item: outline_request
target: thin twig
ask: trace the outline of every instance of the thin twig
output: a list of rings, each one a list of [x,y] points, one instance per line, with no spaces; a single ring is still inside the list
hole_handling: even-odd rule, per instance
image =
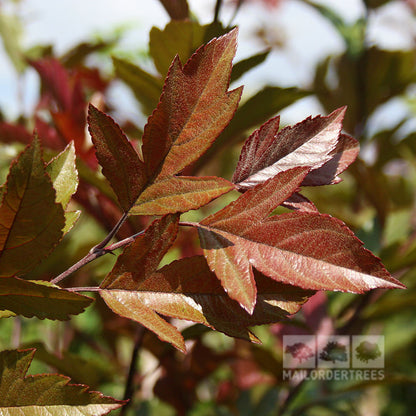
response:
[[[192,222],[180,221],[179,224],[181,226],[186,226],[195,227],[199,224],[197,223]]]
[[[222,5],[222,0],[217,0],[216,3],[215,7],[214,18],[213,22],[215,23],[218,22],[220,10]]]
[[[143,234],[144,230],[140,232],[135,234],[120,241],[106,247],[100,248],[99,247],[102,243],[94,247],[87,255],[72,266],[68,269],[53,279],[50,283],[56,284],[60,282],[73,273],[78,270],[82,267],[96,259],[119,248],[123,247],[133,242],[139,235]],[[107,237],[102,241],[106,241],[108,236]],[[112,230],[114,231],[117,226]],[[119,223],[121,227],[120,220],[119,222]],[[114,233],[118,232],[116,230]]]
[[[96,292],[101,290],[103,289],[97,286],[98,287],[76,287],[66,288],[66,290],[73,292]]]
[[[123,400],[129,400],[123,407],[120,412],[120,416],[124,416],[126,414],[127,408],[131,405],[132,399],[135,389],[134,380],[137,370],[137,360],[140,348],[141,348],[145,332],[144,327],[140,325],[137,330],[133,349],[131,357],[130,365],[128,374],[126,382],[125,391]]]
[[[124,213],[123,215],[117,223],[110,232],[104,239],[104,240],[97,245],[91,249],[90,253],[95,253],[93,252],[99,251],[105,247],[111,240],[114,237],[128,217],[128,213]]]

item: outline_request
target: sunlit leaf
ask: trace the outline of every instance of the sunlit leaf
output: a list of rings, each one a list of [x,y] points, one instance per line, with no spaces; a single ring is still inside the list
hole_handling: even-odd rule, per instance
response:
[[[62,205],[55,202],[55,192],[50,179],[45,170],[38,141],[34,140],[32,144],[25,149],[11,166],[0,208],[0,276],[7,276],[20,275],[28,271],[51,252],[62,237],[62,230],[66,224]]]
[[[0,310],[10,311],[15,315],[19,315],[27,317],[36,317],[40,319],[65,320],[69,319],[70,315],[75,315],[83,312],[85,308],[91,304],[93,300],[92,298],[62,289],[48,282],[42,281],[30,281],[21,279],[14,277],[2,277],[0,280]]]
[[[48,163],[46,170],[50,177],[54,188],[56,192],[56,202],[62,204],[63,208],[66,208],[72,196],[76,191],[78,183],[78,175],[75,162],[76,161],[74,143],[72,141],[66,148],[66,149]]]
[[[178,59],[174,60],[167,76],[161,100],[144,129],[142,151],[147,171],[149,177],[156,177],[160,180],[168,176],[178,173],[201,156],[211,145],[232,118],[237,107],[241,93],[241,89],[228,91],[232,60],[235,55],[237,31],[233,30],[220,38],[214,39],[205,46],[200,48],[191,58],[183,68]]]
[[[256,289],[252,268],[254,267],[274,280],[308,289],[319,290],[336,290],[360,293],[377,287],[390,288],[403,288],[402,284],[390,276],[381,263],[371,252],[363,248],[362,244],[342,222],[327,215],[311,212],[297,212],[267,217],[270,212],[295,192],[307,173],[308,168],[297,168],[284,172],[246,192],[238,199],[220,211],[203,220],[197,225],[202,246],[210,268],[215,272],[229,295],[240,303],[247,311],[252,312],[256,302]]]
[[[23,51],[22,44],[22,37],[23,31],[22,22],[17,15],[8,15],[4,12],[0,12],[0,35],[4,49],[16,69],[19,73],[23,72],[27,65]]]
[[[174,327],[162,319],[158,314],[198,322],[232,336],[258,342],[257,338],[249,331],[248,327],[278,321],[298,311],[301,305],[313,292],[282,284],[255,273],[259,290],[258,301],[254,314],[250,315],[226,294],[214,273],[210,271],[203,256],[190,257],[172,263],[160,269],[156,269],[164,254],[175,238],[177,225],[171,216],[166,216],[152,224],[143,236],[138,237],[132,245],[125,249],[111,272],[101,286],[104,290],[99,292],[107,304],[114,312],[139,322],[157,334],[160,339],[171,343],[180,350],[184,350],[183,338]]]
[[[339,140],[345,108],[335,111],[327,117],[308,118],[294,126],[286,127],[278,133],[279,118],[272,119],[252,134],[246,142],[242,150],[239,162],[232,180],[241,188],[248,189],[261,183],[281,172],[299,166],[309,166],[312,172],[321,167],[331,160],[335,160],[331,166],[327,165],[325,171],[329,177],[329,182],[324,182],[319,184],[329,184],[336,175],[337,170],[336,146],[339,145]],[[307,176],[304,181],[309,181]],[[316,185],[319,179],[315,179]]]
[[[91,416],[99,416],[107,414],[112,410],[120,407],[125,403],[96,392],[88,391],[88,386],[82,385],[68,384],[70,379],[61,375],[49,374],[26,376],[29,367],[36,350],[30,350],[8,350],[0,352],[0,415],[9,416],[41,416],[46,414],[54,416],[68,415]]]
[[[201,207],[217,197],[234,189],[234,185],[224,179],[217,177],[182,177],[172,176],[157,182],[148,187],[140,196],[133,207],[129,212],[130,214],[149,215],[162,215],[179,212],[184,212]]]
[[[302,184],[304,186],[317,186],[338,183],[342,180],[337,176],[345,171],[356,159],[359,153],[360,148],[357,140],[350,136],[345,134],[341,134],[334,150],[329,153],[329,160],[319,168],[310,172],[307,176]]]
[[[35,342],[31,341],[20,346],[24,349],[32,348],[36,349],[36,360],[44,363],[53,368],[60,373],[70,377],[74,383],[86,384],[91,388],[96,388],[103,383],[107,383],[113,380],[115,375],[113,365],[108,360],[104,360],[105,355],[97,354],[94,358],[84,356],[79,352],[72,352],[64,350],[57,353],[52,352],[41,342]]]

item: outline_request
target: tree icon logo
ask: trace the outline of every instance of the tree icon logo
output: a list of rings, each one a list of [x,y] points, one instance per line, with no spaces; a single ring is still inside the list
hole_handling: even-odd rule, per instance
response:
[[[336,341],[329,341],[320,353],[319,358],[324,361],[330,361],[335,364],[337,361],[342,362],[347,362],[348,358],[346,346]]]
[[[283,335],[283,364],[284,368],[316,368],[316,337],[309,335]]]
[[[378,335],[366,335],[364,336],[352,336],[352,364],[354,368],[384,368],[384,336]]]
[[[377,343],[373,343],[368,341],[363,341],[355,348],[356,358],[362,362],[363,362],[367,363],[380,357],[381,357],[381,352],[379,347]]]
[[[301,342],[298,342],[292,345],[287,345],[284,352],[290,354],[293,358],[297,360],[301,363],[310,359],[311,358],[313,358],[315,354],[313,350],[307,345]]]

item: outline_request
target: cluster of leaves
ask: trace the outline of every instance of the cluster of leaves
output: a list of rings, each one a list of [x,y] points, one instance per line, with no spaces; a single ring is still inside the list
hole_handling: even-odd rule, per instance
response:
[[[204,27],[189,19],[186,2],[162,2],[173,19],[163,30],[153,28],[150,34],[150,52],[160,77],[150,74],[138,66],[119,58],[113,59],[116,76],[132,89],[145,114],[151,114],[143,130],[129,122],[120,127],[109,115],[103,98],[111,81],[82,63],[86,56],[109,45],[85,43],[59,60],[49,57],[29,60],[42,79],[42,96],[32,122],[37,132],[34,138],[25,125],[0,122],[1,142],[28,144],[12,164],[0,196],[0,318],[19,316],[63,321],[86,310],[94,299],[77,292],[97,291],[96,308],[105,321],[111,308],[113,325],[130,334],[132,329],[126,318],[150,330],[142,342],[158,358],[165,372],[153,391],[183,415],[193,406],[197,384],[231,358],[248,374],[258,374],[259,350],[251,346],[248,360],[241,345],[231,353],[220,354],[203,345],[201,325],[181,332],[172,324],[178,319],[194,322],[239,339],[260,343],[251,327],[288,320],[315,292],[324,290],[361,293],[377,288],[401,288],[405,286],[389,274],[378,257],[367,250],[345,223],[319,210],[304,193],[314,193],[320,186],[340,183],[340,176],[356,159],[360,148],[356,139],[342,132],[343,125],[351,133],[381,104],[413,82],[414,71],[406,73],[406,81],[398,74],[397,87],[392,84],[387,67],[393,58],[385,50],[386,70],[378,69],[379,78],[373,80],[370,57],[377,48],[356,51],[351,32],[331,13],[328,18],[342,28],[349,49],[339,60],[339,85],[345,86],[344,68],[346,76],[359,66],[359,78],[369,91],[355,88],[351,99],[326,85],[330,59],[317,68],[314,90],[330,114],[307,119],[295,125],[279,130],[279,117],[273,117],[280,109],[311,93],[293,88],[266,87],[239,105],[242,89],[229,90],[229,84],[267,57],[267,51],[231,66],[237,46],[237,29],[223,28],[217,21]],[[62,412],[66,406],[76,407],[81,414],[106,414],[124,403],[70,384],[60,376],[24,377],[34,352],[22,350],[1,352],[0,408],[18,408],[32,415],[36,406],[47,406],[49,412]],[[81,210],[92,215],[108,234],[80,260],[57,277],[65,260],[59,250],[77,230]],[[383,224],[390,218],[377,191],[388,182],[379,181],[373,186],[371,180],[380,171],[359,160],[352,173],[365,182],[361,188]],[[244,142],[235,170],[219,169],[232,180],[213,175],[197,176],[200,171],[209,171],[248,131],[260,125]],[[82,272],[87,263],[123,247],[104,280],[97,271],[92,279]],[[185,339],[196,340],[189,354],[191,372],[184,375],[178,358],[151,334],[185,352]],[[403,246],[399,244],[389,248],[390,261]],[[309,302],[312,307],[322,300],[320,291]],[[381,169],[389,160],[380,150],[379,155]],[[111,332],[107,326],[107,343],[115,350]],[[192,222],[191,210],[199,210],[201,217]],[[49,358],[55,368],[63,368],[62,362]],[[194,366],[203,358],[207,362],[203,369]],[[361,130],[359,137],[362,142],[370,141]],[[18,387],[10,390],[10,379],[16,380]],[[357,104],[365,93],[367,106]],[[87,287],[86,282],[100,282],[98,287]],[[65,288],[57,285],[71,275]],[[383,85],[384,97],[375,97]],[[393,270],[402,270],[405,264],[399,263]],[[309,318],[320,318],[314,311]],[[263,360],[274,363],[274,356]],[[198,233],[200,245],[194,243]]]

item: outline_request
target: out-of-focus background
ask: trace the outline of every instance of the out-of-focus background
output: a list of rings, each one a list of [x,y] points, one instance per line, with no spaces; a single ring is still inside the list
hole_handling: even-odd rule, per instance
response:
[[[178,49],[184,62],[200,44],[238,24],[239,44],[235,63],[244,63],[234,69],[231,88],[244,84],[244,93],[235,117],[218,139],[215,157],[204,157],[194,169],[230,179],[245,138],[271,117],[280,114],[282,126],[296,123],[311,115],[327,114],[347,104],[344,131],[359,140],[362,150],[339,184],[301,190],[321,211],[343,220],[373,253],[379,256],[392,275],[407,285],[407,290],[375,290],[363,295],[318,292],[289,323],[258,327],[254,330],[264,344],[257,345],[230,338],[220,333],[174,322],[182,328],[190,352],[182,355],[147,331],[139,355],[136,388],[128,415],[225,415],[325,415],[408,416],[416,409],[416,4],[415,0],[223,0],[188,0],[190,13],[182,13],[183,21],[170,16],[162,5],[184,4],[184,0],[82,0],[0,0],[0,182],[4,183],[11,162],[31,139],[36,128],[47,159],[52,157],[74,139],[78,162],[79,186],[70,206],[83,212],[79,220],[51,256],[25,278],[50,280],[80,259],[109,232],[122,214],[117,200],[101,174],[86,130],[86,108],[89,101],[113,116],[134,144],[139,144],[147,118],[157,104],[169,63],[176,51],[164,48],[160,39]],[[93,307],[66,323],[14,318],[0,319],[0,349],[34,346],[38,349],[32,372],[60,372],[118,399],[122,398],[137,327],[130,321],[112,314],[98,298]],[[383,337],[383,377],[366,379],[353,376],[347,380],[284,380],[282,335],[330,335]],[[68,284],[74,287],[99,285],[114,263],[114,256],[105,256],[73,274]],[[175,247],[175,255],[191,256],[199,249],[195,235],[183,229]],[[125,238],[149,224],[149,218],[135,217],[128,223]],[[197,220],[224,205],[221,198],[207,209],[191,213]]]
[[[15,45],[27,50],[42,45],[52,45],[56,55],[63,54],[79,43],[95,39],[110,39],[116,37],[120,40],[112,53],[142,57],[146,54],[149,32],[152,26],[163,27],[170,19],[158,1],[120,0],[116,2],[109,0],[63,0],[58,2],[51,0],[1,0],[0,5],[0,32],[11,48]],[[239,46],[236,59],[247,57],[270,46],[273,50],[265,63],[242,80],[247,92],[254,89],[253,85],[269,84],[307,88],[312,84],[315,65],[327,55],[342,52],[345,48],[344,41],[327,20],[318,12],[300,0],[274,0],[268,1],[247,1],[233,19],[235,2],[227,1],[221,11],[221,18],[224,23],[232,22],[240,27]],[[367,42],[389,49],[413,49],[416,29],[407,2],[394,1],[369,16],[367,32]],[[35,105],[39,84],[35,71],[29,68],[18,79],[13,63],[4,48],[0,46],[0,109],[7,118],[15,118],[23,112],[30,113]],[[364,17],[365,9],[361,0],[321,0],[314,3],[326,6],[338,13],[347,24],[351,24]],[[304,115],[320,113],[321,107],[313,98],[305,98],[302,102],[295,105],[295,109],[286,110],[282,115],[289,122],[294,122]],[[210,23],[215,6],[215,0],[190,0],[190,9],[201,23]],[[126,114],[131,115],[134,106],[124,90],[119,105]],[[119,85],[114,95],[121,93]]]

